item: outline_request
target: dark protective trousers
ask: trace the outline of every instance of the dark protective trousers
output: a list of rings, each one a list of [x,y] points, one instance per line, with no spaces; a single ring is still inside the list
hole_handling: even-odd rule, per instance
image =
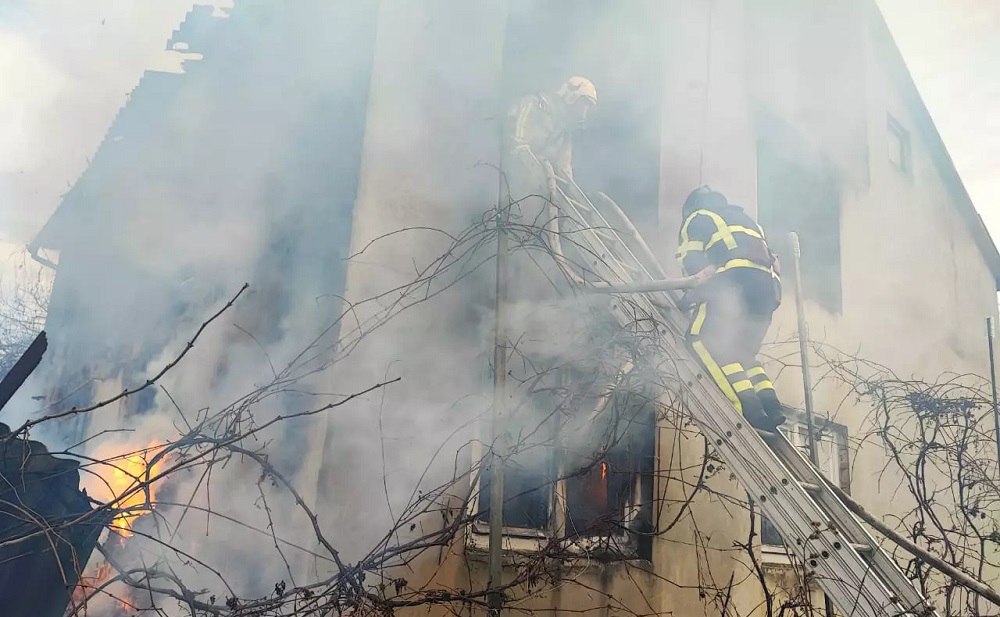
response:
[[[761,270],[739,267],[719,273],[688,294],[685,299],[689,306],[694,306],[694,312],[686,337],[687,343],[703,368],[732,402],[738,411],[752,424],[757,425],[767,416],[782,417],[782,409],[771,381],[756,358],[780,301],[780,289],[769,273]]]

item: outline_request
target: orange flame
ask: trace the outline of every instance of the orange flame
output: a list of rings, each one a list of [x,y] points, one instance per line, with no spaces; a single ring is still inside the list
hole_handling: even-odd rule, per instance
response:
[[[94,591],[110,578],[112,573],[112,567],[110,563],[106,562],[102,562],[90,575],[81,575],[79,581],[72,594],[71,606],[75,607],[81,605],[90,593]]]
[[[156,485],[149,481],[156,476],[162,463],[162,458],[150,466],[149,461],[155,454],[154,450],[159,444],[152,442],[144,450],[130,456],[115,465],[110,476],[106,479],[118,501],[118,509],[124,511],[112,520],[112,525],[124,538],[132,535],[131,524],[135,518],[150,511],[144,507],[147,503],[147,497],[144,485],[148,487],[148,494],[149,507],[152,508],[155,496]]]
[[[132,536],[132,523],[138,517],[149,512],[154,507],[157,484],[152,481],[161,470],[163,458],[150,465],[151,460],[163,445],[154,441],[141,450],[133,448],[115,448],[113,452],[108,448],[102,448],[92,457],[103,462],[92,468],[99,477],[89,477],[85,483],[89,494],[99,500],[113,503],[115,509],[120,511],[111,522],[112,529],[124,537]]]
[[[602,480],[607,478],[607,465],[606,461],[602,461],[601,464],[601,476]]]

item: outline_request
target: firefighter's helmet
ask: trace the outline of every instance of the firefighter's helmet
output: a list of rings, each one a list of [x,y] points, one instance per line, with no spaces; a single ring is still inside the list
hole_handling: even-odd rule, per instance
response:
[[[557,94],[567,106],[575,103],[579,98],[584,97],[590,100],[593,104],[597,104],[597,93],[595,85],[589,79],[579,76],[572,76],[558,90]]]
[[[727,198],[722,194],[705,185],[697,188],[690,193],[683,204],[682,211],[685,216],[698,209],[705,209],[712,210],[724,207],[728,202]]]

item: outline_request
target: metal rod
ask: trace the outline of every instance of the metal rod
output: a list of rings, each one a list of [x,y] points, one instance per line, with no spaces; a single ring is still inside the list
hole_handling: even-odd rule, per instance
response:
[[[594,282],[589,284],[589,290],[598,293],[628,293],[659,292],[684,289],[688,289],[696,286],[695,276],[685,277],[685,278],[648,281],[630,284],[612,284],[604,282]]]
[[[997,463],[1000,467],[1000,406],[998,406],[997,381],[996,375],[994,345],[994,334],[992,321],[992,317],[987,317],[987,328],[990,370],[990,378],[992,390],[992,395],[993,411],[995,427],[995,435],[997,446]]]
[[[815,441],[813,413],[813,402],[808,349],[808,328],[804,313],[804,309],[802,297],[801,256],[801,250],[798,235],[794,232],[790,232],[788,236],[791,244],[793,256],[794,286],[800,354],[802,366],[802,376],[807,429],[807,441],[810,461],[818,467],[818,460]]]
[[[490,480],[489,557],[489,617],[498,617],[502,603],[502,594],[494,591],[502,586],[502,548],[504,517],[504,460],[507,454],[505,388],[506,362],[506,330],[504,305],[507,285],[506,276],[507,232],[500,214],[498,225],[495,320],[493,418],[492,436],[493,450],[490,459]]]
[[[490,458],[490,501],[488,561],[489,565],[488,598],[488,617],[499,617],[504,595],[499,590],[502,586],[502,549],[504,518],[504,462],[508,449],[506,435],[506,390],[507,333],[505,307],[508,283],[507,261],[508,257],[508,243],[507,226],[511,204],[507,179],[505,173],[506,145],[503,132],[501,132],[501,150],[498,173],[497,232],[494,363],[492,435],[492,452]]]
[[[806,415],[807,441],[808,445],[810,462],[818,469],[818,456],[815,438],[814,411],[808,349],[808,325],[806,321],[802,295],[801,256],[801,247],[797,233],[789,232],[789,239],[793,255],[794,285],[796,310],[804,395],[804,403]],[[827,617],[833,617],[835,613],[832,600],[828,594],[824,593],[824,609]]]

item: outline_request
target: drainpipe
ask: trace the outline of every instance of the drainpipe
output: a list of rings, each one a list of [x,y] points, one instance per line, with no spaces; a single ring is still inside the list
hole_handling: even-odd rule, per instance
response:
[[[496,590],[502,586],[502,557],[504,490],[504,464],[508,451],[506,433],[507,418],[505,385],[507,352],[507,334],[505,308],[507,289],[507,265],[508,243],[506,225],[509,212],[509,197],[506,193],[506,181],[501,163],[500,182],[497,221],[496,289],[495,320],[493,413],[492,424],[492,453],[490,457],[491,490],[489,528],[489,578],[488,617],[499,617],[504,594]]]
[[[794,285],[800,355],[802,370],[802,377],[804,392],[804,403],[806,415],[807,441],[810,461],[818,470],[818,457],[815,439],[814,412],[808,348],[808,325],[806,321],[802,296],[801,255],[801,247],[797,233],[791,231],[788,235],[793,255]],[[823,593],[826,617],[835,617],[834,608],[830,597]]]
[[[496,104],[496,128],[499,146],[498,167],[497,214],[496,218],[497,234],[494,363],[494,384],[492,412],[492,440],[489,524],[487,617],[499,617],[503,603],[502,582],[503,531],[504,523],[504,468],[509,449],[507,434],[508,423],[506,403],[507,341],[506,307],[508,283],[508,226],[511,204],[508,180],[506,176],[507,162],[509,158],[506,134],[506,108],[505,91],[501,77]],[[498,49],[501,66],[505,53],[508,26],[511,7],[508,0],[504,7],[501,41]]]
[[[1000,407],[998,407],[998,399],[994,347],[994,331],[991,317],[987,317],[986,323],[987,327],[989,357],[990,367],[990,378],[992,390],[992,395],[993,411],[995,427],[995,435],[997,446],[997,462],[1000,466]]]
[[[802,376],[804,392],[804,403],[806,415],[807,433],[807,441],[810,460],[814,466],[818,464],[818,460],[815,441],[813,413],[813,402],[808,349],[808,327],[805,317],[802,297],[801,258],[801,249],[797,233],[789,232],[789,238],[793,256],[794,286],[800,354],[802,369]]]

